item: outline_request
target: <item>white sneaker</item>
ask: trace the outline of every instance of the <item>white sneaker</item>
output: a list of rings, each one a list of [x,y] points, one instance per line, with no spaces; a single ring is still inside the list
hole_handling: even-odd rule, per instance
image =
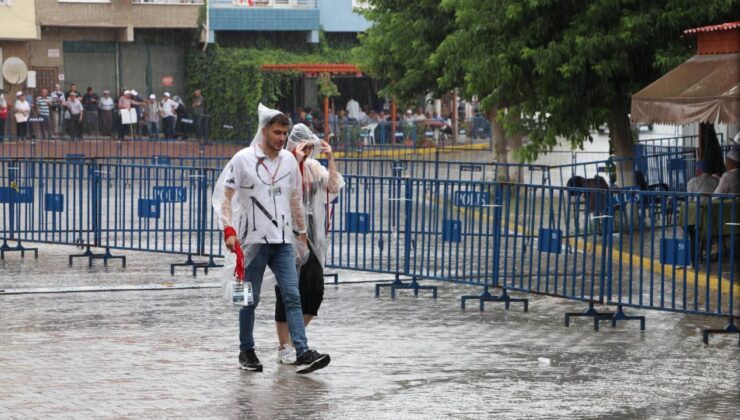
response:
[[[295,350],[291,346],[287,345],[285,346],[279,346],[278,349],[277,359],[278,363],[285,364],[294,364],[296,361],[296,357]]]

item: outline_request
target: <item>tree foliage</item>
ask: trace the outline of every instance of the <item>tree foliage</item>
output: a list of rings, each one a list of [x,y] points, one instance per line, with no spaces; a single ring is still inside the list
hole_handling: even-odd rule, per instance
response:
[[[437,47],[452,31],[455,25],[454,13],[441,8],[439,0],[400,1],[394,0],[372,0],[372,6],[363,12],[366,18],[373,22],[373,26],[360,36],[361,47],[356,48],[355,57],[362,70],[390,82],[383,92],[403,102],[413,100],[419,95],[430,91],[439,93],[437,79],[442,73],[442,68],[430,59]]]
[[[389,79],[389,90],[405,96],[459,87],[468,97],[478,96],[484,109],[500,108],[499,115],[510,134],[525,132],[531,142],[518,152],[521,159],[530,160],[555,146],[558,138],[566,138],[574,148],[589,140],[589,131],[607,121],[617,156],[629,156],[632,152],[632,140],[628,114],[631,95],[691,55],[694,49],[681,35],[683,29],[739,19],[740,11],[735,0],[500,0],[453,0],[412,2],[370,1],[374,7],[366,16],[375,23],[362,40],[362,51],[369,62],[366,67],[371,73]]]
[[[294,79],[299,74],[294,72],[262,72],[262,64],[320,63],[344,63],[351,62],[351,51],[318,46],[315,52],[297,52],[274,48],[222,48],[214,45],[205,52],[193,52],[188,56],[187,69],[187,82],[189,92],[199,87],[207,99],[208,112],[211,117],[211,137],[218,139],[249,139],[255,126],[257,105],[261,102],[271,106],[288,93]]]

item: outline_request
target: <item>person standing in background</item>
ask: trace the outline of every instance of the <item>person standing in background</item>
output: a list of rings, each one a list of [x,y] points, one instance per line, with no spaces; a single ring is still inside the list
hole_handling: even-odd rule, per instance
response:
[[[92,87],[88,87],[86,92],[82,98],[82,104],[84,108],[84,120],[83,129],[85,133],[94,134],[98,128],[98,112],[97,114],[99,100],[100,100],[99,96],[95,94]]]
[[[65,94],[61,89],[59,84],[55,84],[55,90],[50,94],[51,99],[50,110],[52,134],[56,136],[63,132],[62,122],[63,124],[63,105],[66,100]]]
[[[157,102],[155,94],[151,94],[145,104],[144,113],[145,113],[144,117],[146,121],[149,140],[155,140],[159,137],[159,132],[158,128],[160,119],[161,109],[158,102]]]
[[[206,99],[202,94],[201,89],[196,89],[194,92],[194,99],[192,103],[192,109],[196,127],[196,136],[200,138],[205,137],[205,127]]]
[[[82,136],[84,112],[84,108],[76,93],[71,91],[66,106],[70,114],[70,136],[74,139],[81,139]]]
[[[174,139],[175,111],[179,105],[170,98],[169,92],[165,92],[161,101],[160,106],[161,108],[162,122],[165,139]]]
[[[114,104],[113,98],[110,97],[110,90],[104,90],[103,95],[100,99],[98,105],[99,125],[99,129],[102,136],[111,137],[112,135],[113,114]]]
[[[4,90],[0,89],[0,143],[4,141],[7,117],[8,113],[8,108],[7,101],[4,95]]]
[[[347,117],[354,120],[359,121],[361,117],[361,111],[359,103],[351,97],[350,98],[346,105]]]
[[[14,116],[16,123],[16,133],[18,140],[25,139],[28,137],[28,120],[30,116],[31,107],[24,94],[19,90],[16,94],[16,101],[14,105]]]
[[[39,125],[41,138],[47,139],[51,139],[50,112],[52,98],[48,94],[48,90],[44,88],[41,91],[41,95],[36,99],[35,108],[37,111],[39,119]]]

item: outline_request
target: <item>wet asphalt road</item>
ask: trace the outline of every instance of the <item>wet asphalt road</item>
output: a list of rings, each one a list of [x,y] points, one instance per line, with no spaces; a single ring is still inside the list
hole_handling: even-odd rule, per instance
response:
[[[629,311],[647,316],[647,331],[641,333],[636,322],[594,332],[590,321],[577,318],[569,329],[563,326],[564,312],[584,310],[584,304],[532,295],[528,314],[515,304],[509,312],[492,303],[481,313],[473,301],[466,312],[460,310],[459,295],[479,293],[476,287],[429,282],[440,287],[437,301],[424,291],[418,298],[403,290],[393,302],[385,289],[377,300],[372,282],[328,286],[319,318],[308,329],[309,344],[332,355],[330,367],[306,376],[295,375],[293,368],[275,363],[276,341],[272,319],[273,292],[265,288],[255,331],[258,353],[266,367],[263,373],[247,373],[237,369],[237,312],[220,302],[218,288],[149,291],[0,295],[0,418],[204,417],[219,418],[472,418],[710,418],[731,419],[740,417],[740,350],[736,336],[713,337],[710,346],[701,344],[701,327],[722,327],[723,320],[663,312]],[[84,261],[67,268],[66,256],[73,248],[41,245],[40,260],[22,260],[15,254],[0,262],[0,290],[43,287],[148,285],[157,286],[211,285],[218,281],[218,273],[194,278],[185,270],[170,278],[166,265],[181,258],[129,252],[128,268],[122,270],[117,262],[89,269]],[[364,281],[389,277],[342,271],[341,281]]]

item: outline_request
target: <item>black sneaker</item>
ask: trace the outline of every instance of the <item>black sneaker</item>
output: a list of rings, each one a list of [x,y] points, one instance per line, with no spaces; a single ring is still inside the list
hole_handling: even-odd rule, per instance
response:
[[[330,362],[330,356],[327,354],[321,354],[314,350],[309,350],[299,355],[295,363],[297,365],[296,372],[300,374],[308,373],[326,367]]]
[[[241,351],[239,355],[239,364],[242,369],[252,371],[261,372],[263,369],[263,367],[256,355],[253,349],[249,349],[251,350]]]

